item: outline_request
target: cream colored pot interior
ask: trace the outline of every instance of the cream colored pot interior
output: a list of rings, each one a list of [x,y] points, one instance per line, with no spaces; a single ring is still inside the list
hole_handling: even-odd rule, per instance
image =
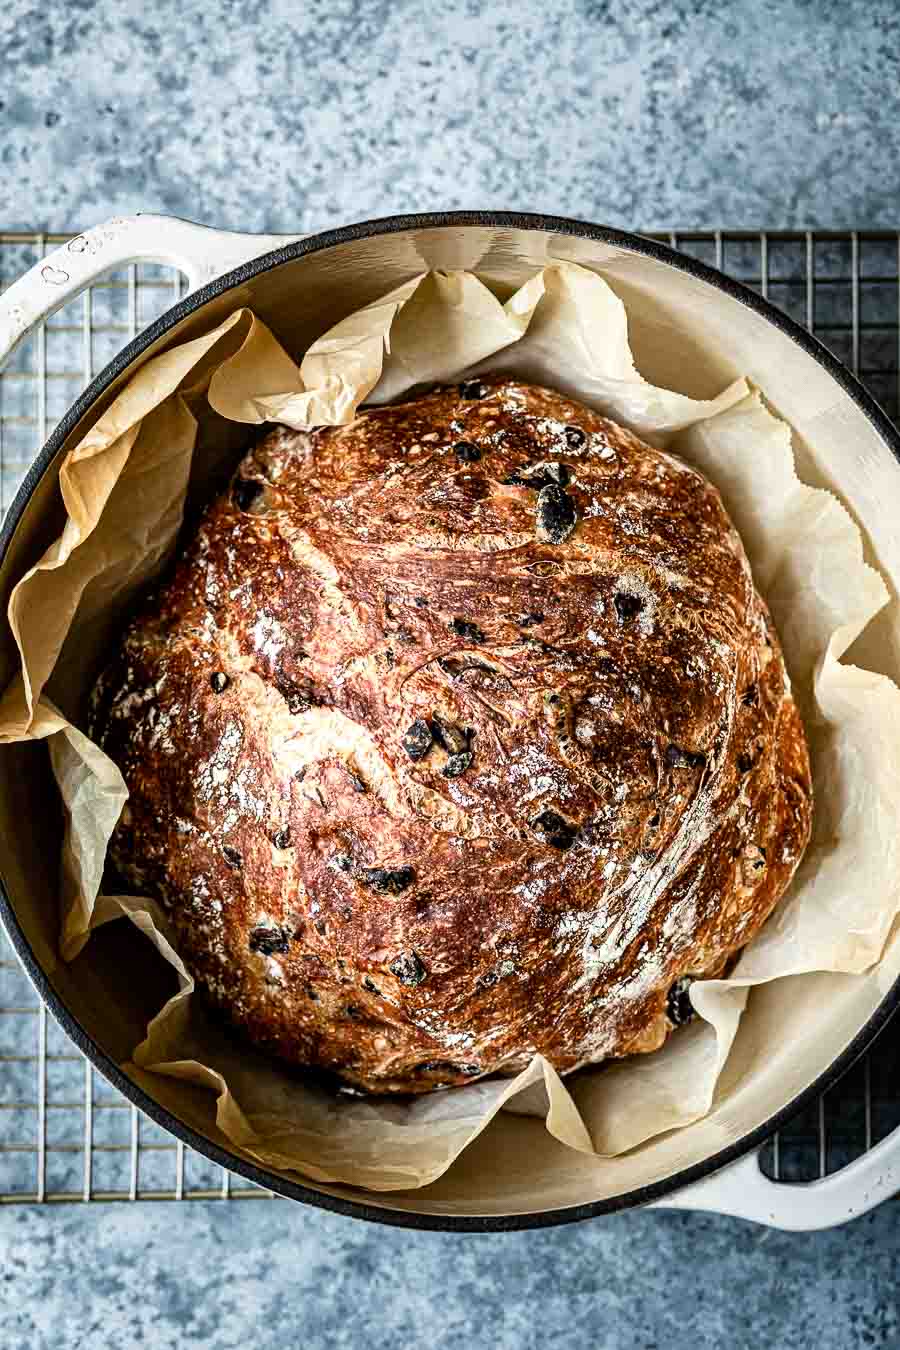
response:
[[[900,627],[896,595],[900,572],[900,466],[863,412],[820,365],[766,319],[712,285],[658,260],[595,241],[535,231],[461,226],[409,231],[343,243],[280,266],[216,299],[168,333],[145,356],[208,329],[238,305],[248,305],[271,327],[289,352],[299,356],[312,339],[353,310],[426,268],[469,268],[505,294],[550,259],[568,259],[601,272],[627,303],[636,362],[647,379],[698,397],[710,397],[735,375],[748,375],[793,428],[801,476],[837,490],[864,530],[870,560],[881,568],[895,598],[853,651],[863,664],[900,678]],[[900,973],[900,941],[895,940],[878,970],[864,977],[811,975],[755,989],[721,1085],[724,1100],[707,1119],[610,1162],[586,1158],[555,1143],[540,1122],[502,1114],[442,1180],[420,1191],[377,1195],[317,1187],[389,1210],[456,1216],[525,1214],[580,1205],[633,1191],[696,1165],[765,1122],[821,1074],[860,1031]],[[159,962],[158,996],[139,1004],[124,972],[135,955],[145,964],[158,960],[129,924],[117,923],[95,935],[80,958],[68,968],[55,959],[57,865],[61,823],[43,746],[14,746],[0,756],[0,858],[2,877],[20,924],[62,1000],[93,1039],[117,1062],[127,1057],[169,986],[170,972]],[[56,463],[45,475],[24,512],[0,575],[4,608],[12,585],[62,527]],[[169,1079],[146,1078],[142,1085],[186,1124],[203,1130],[194,1092]],[[730,1092],[750,1047],[768,1047],[768,1070]],[[7,629],[0,640],[4,684],[14,666],[14,648]],[[66,450],[86,432],[85,421],[72,431]],[[115,385],[91,412],[92,421],[115,391]]]

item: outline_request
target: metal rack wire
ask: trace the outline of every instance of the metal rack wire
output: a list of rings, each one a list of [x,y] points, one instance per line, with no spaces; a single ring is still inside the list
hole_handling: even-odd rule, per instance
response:
[[[73,1047],[39,1001],[4,936],[0,935],[0,1203],[65,1201],[268,1197],[270,1193],[243,1183],[172,1138],[113,1089]],[[760,292],[812,331],[860,376],[893,420],[900,420],[900,232],[810,232],[690,231],[655,236],[682,251],[718,267]],[[76,396],[124,343],[168,308],[182,294],[183,280],[173,269],[155,265],[136,265],[107,275],[31,335],[0,374],[0,516],[5,511],[39,446]],[[784,1128],[764,1150],[763,1167],[775,1179],[804,1182],[840,1169],[900,1125],[900,1043],[889,1033],[829,1092]],[[66,236],[0,232],[0,291]]]

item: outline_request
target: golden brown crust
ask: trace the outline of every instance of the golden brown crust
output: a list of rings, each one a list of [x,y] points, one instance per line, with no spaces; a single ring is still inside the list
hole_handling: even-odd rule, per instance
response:
[[[95,693],[93,731],[123,771],[131,794],[110,855],[127,881],[165,903],[183,956],[211,1000],[256,1043],[291,1062],[321,1066],[370,1091],[419,1091],[521,1066],[540,1051],[561,1071],[661,1045],[680,1009],[666,994],[681,977],[718,974],[760,927],[790,880],[810,834],[811,788],[806,745],[772,624],[716,490],[693,470],[594,413],[549,391],[498,378],[361,414],[349,427],[299,433],[276,427],[244,460],[229,492],[213,504],[166,585],[148,599]]]

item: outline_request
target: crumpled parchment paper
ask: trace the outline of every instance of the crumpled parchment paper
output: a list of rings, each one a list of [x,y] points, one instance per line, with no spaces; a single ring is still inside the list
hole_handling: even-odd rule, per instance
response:
[[[599,275],[562,262],[533,275],[505,304],[469,272],[426,273],[345,319],[311,345],[298,367],[267,328],[248,310],[239,310],[212,332],[147,361],[66,461],[59,476],[68,519],[63,534],[12,591],[8,616],[21,656],[21,671],[0,701],[0,741],[46,738],[67,821],[61,861],[61,954],[72,960],[98,925],[125,916],[139,927],[177,974],[179,989],[154,1018],[127,1068],[143,1080],[157,1073],[209,1089],[210,1118],[244,1156],[318,1180],[390,1190],[422,1186],[438,1177],[501,1108],[542,1116],[551,1134],[574,1150],[611,1157],[708,1112],[752,985],[809,971],[862,972],[878,961],[900,903],[900,691],[887,677],[840,663],[840,657],[889,597],[882,579],[864,562],[859,531],[834,495],[802,484],[794,472],[790,430],[741,379],[707,402],[651,386],[634,369],[624,305]],[[564,391],[699,467],[719,488],[744,541],[758,585],[773,611],[810,742],[816,803],[813,839],[791,888],[727,980],[694,983],[690,992],[698,1017],[657,1052],[561,1079],[540,1056],[515,1079],[483,1082],[407,1101],[337,1099],[253,1051],[236,1049],[210,1020],[170,939],[164,914],[151,899],[100,894],[106,846],[128,792],[114,764],[74,724],[94,655],[133,595],[168,559],[180,524],[200,422],[344,424],[362,401],[386,402],[419,385],[502,368]]]

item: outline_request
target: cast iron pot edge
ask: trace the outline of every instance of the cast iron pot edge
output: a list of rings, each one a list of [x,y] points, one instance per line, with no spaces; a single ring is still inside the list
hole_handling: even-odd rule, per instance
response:
[[[73,429],[110,385],[145,349],[205,303],[288,261],[354,240],[409,230],[468,226],[528,230],[580,237],[641,253],[701,279],[759,313],[798,344],[830,374],[867,417],[900,465],[900,433],[858,380],[813,335],[754,292],[711,267],[655,241],[619,230],[564,218],[525,213],[457,211],[380,218],[321,232],[256,257],[185,297],[123,348],[78,398],[48,438],[25,477],[0,528],[0,567],[30,497]],[[273,1173],[226,1151],[186,1125],[134,1083],[82,1028],[52,987],[22,929],[4,885],[0,881],[0,918],[25,970],[44,1003],[82,1053],[128,1099],[177,1138],[222,1167],[276,1193],[339,1214],[393,1226],[453,1232],[495,1232],[555,1226],[647,1204],[706,1177],[762,1143],[810,1101],[835,1083],[874,1040],[900,1005],[900,978],[896,981],[867,1022],[825,1072],[763,1124],[710,1157],[667,1178],[620,1195],[580,1205],[526,1214],[460,1217],[393,1210],[372,1203],[328,1195]]]

